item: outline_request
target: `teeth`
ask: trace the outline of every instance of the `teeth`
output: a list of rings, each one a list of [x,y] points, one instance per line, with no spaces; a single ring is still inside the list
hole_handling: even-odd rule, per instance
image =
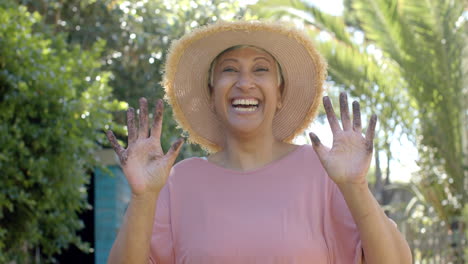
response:
[[[236,99],[234,100],[233,100],[232,104],[235,105],[258,105],[258,100],[256,99]]]
[[[258,108],[256,107],[247,107],[249,108],[241,107],[235,107],[236,111],[243,112],[251,112],[256,110]]]

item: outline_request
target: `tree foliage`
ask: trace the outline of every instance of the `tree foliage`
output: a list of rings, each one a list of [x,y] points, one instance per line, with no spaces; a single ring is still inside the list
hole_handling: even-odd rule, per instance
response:
[[[49,259],[72,243],[87,252],[91,249],[75,235],[82,226],[77,214],[90,207],[86,202],[86,186],[90,180],[86,173],[97,164],[94,160],[93,151],[98,147],[108,147],[101,130],[112,128],[126,142],[125,109],[128,104],[136,108],[139,97],[146,96],[150,102],[163,97],[163,90],[160,84],[166,53],[171,41],[178,38],[195,27],[221,19],[228,20],[243,10],[234,0],[226,1],[185,0],[177,1],[72,0],[68,1],[50,0],[37,1],[29,0],[9,0],[0,2],[0,95],[2,103],[0,107],[0,129],[4,136],[1,140],[0,165],[5,174],[0,189],[0,262],[12,260],[22,263],[37,252]],[[174,122],[170,107],[165,107],[162,144],[166,150],[181,133]],[[198,146],[185,145],[179,158],[204,154]]]
[[[467,110],[467,105],[463,106],[463,100],[467,93],[463,91],[461,62],[464,45],[464,36],[466,32],[462,26],[463,19],[462,14],[464,8],[462,1],[382,1],[355,1],[354,6],[367,37],[382,49],[385,55],[395,61],[401,70],[401,75],[408,84],[408,90],[417,105],[419,126],[417,131],[421,136],[418,141],[420,149],[421,184],[425,187],[426,198],[430,200],[441,218],[447,221],[453,221],[452,216],[460,216],[463,202],[468,200],[465,188],[464,153],[462,140],[464,131],[463,122],[464,114]]]
[[[322,12],[316,7],[301,1],[278,0],[261,1],[254,7],[254,11],[260,18],[283,19],[290,20],[304,25],[304,29],[316,40],[316,46],[325,57],[329,65],[329,81],[336,89],[328,89],[328,93],[332,98],[338,95],[337,89],[345,89],[352,97],[359,99],[365,116],[369,116],[373,113],[377,114],[379,121],[378,133],[375,140],[375,157],[376,161],[375,178],[375,186],[377,196],[382,193],[382,188],[381,151],[386,157],[386,182],[389,182],[392,155],[391,148],[391,142],[405,134],[411,138],[416,137],[410,131],[416,116],[414,112],[408,110],[408,104],[412,105],[416,103],[410,98],[404,81],[401,77],[400,67],[390,59],[382,56],[376,45],[361,38],[362,33],[357,22],[348,22],[341,17],[336,17]],[[379,200],[385,205],[389,200],[382,195]]]
[[[220,19],[229,20],[243,12],[236,0],[222,1],[190,0],[176,1],[118,0],[86,1],[72,0],[68,1],[46,0],[42,1],[18,0],[22,4],[27,5],[29,10],[41,13],[54,32],[66,32],[68,36],[68,42],[81,45],[85,49],[100,39],[106,40],[106,46],[101,57],[102,69],[113,73],[109,83],[113,88],[113,94],[117,99],[127,102],[130,106],[138,107],[138,99],[143,96],[147,97],[152,108],[157,98],[163,98],[164,92],[160,83],[164,69],[164,63],[170,43],[195,27],[215,22]],[[174,140],[181,136],[182,132],[172,118],[171,108],[165,107],[162,140],[163,149],[168,149]],[[199,146],[185,144],[178,159],[205,154]],[[117,112],[114,116],[115,121],[125,126],[125,112]],[[126,130],[119,130],[116,135],[126,142]]]
[[[407,135],[417,147],[419,154],[418,163],[420,170],[413,179],[414,189],[421,195],[414,195],[418,205],[422,205],[432,218],[422,215],[420,220],[426,224],[430,222],[442,226],[451,234],[460,236],[452,246],[463,242],[461,226],[463,205],[467,203],[468,165],[467,153],[468,139],[468,94],[462,78],[467,72],[467,63],[462,62],[468,31],[466,12],[466,1],[458,0],[453,1],[433,0],[426,1],[412,0],[348,0],[344,2],[347,9],[343,17],[336,17],[325,14],[305,1],[272,0],[274,1],[261,1],[258,7],[262,17],[286,18],[302,22],[317,40],[319,48],[326,57],[330,65],[330,74],[333,82],[350,90],[352,94],[375,105],[373,111],[378,113],[381,127],[380,143],[387,142],[382,147],[387,150],[387,157],[391,155],[387,135]],[[451,261],[460,261],[461,252],[455,252]]]
[[[86,251],[88,247],[75,233],[84,226],[78,217],[78,213],[88,209],[86,187],[89,182],[89,170],[96,165],[93,152],[104,139],[102,129],[111,125],[111,117],[110,112],[119,109],[119,101],[110,101],[111,89],[107,83],[111,73],[101,71],[99,59],[105,42],[96,42],[86,51],[75,45],[67,45],[65,33],[53,37],[47,33],[50,29],[44,25],[38,13],[29,13],[26,8],[9,1],[0,3],[0,109],[0,144],[2,148],[0,154],[0,167],[2,171],[2,182],[0,189],[0,262],[5,263],[11,261],[24,264],[31,255],[31,249],[37,249],[46,259],[59,252],[71,243]]]
[[[320,12],[317,8],[300,1],[287,1],[277,0],[273,7],[265,4],[266,16],[282,17],[286,15],[301,19],[311,27],[311,34],[318,35],[315,29],[319,29],[318,46],[330,63],[330,72],[333,81],[348,88],[357,96],[366,96],[380,114],[384,130],[394,131],[397,124],[419,144],[421,157],[420,161],[422,184],[429,184],[434,191],[439,187],[438,201],[432,201],[441,218],[447,220],[451,215],[460,214],[461,202],[467,199],[464,189],[464,169],[462,133],[466,130],[463,125],[466,109],[463,105],[466,95],[462,85],[462,71],[461,62],[465,34],[462,1],[426,1],[408,0],[404,1],[382,0],[374,1],[360,0],[346,1],[353,7],[355,28],[350,28],[342,17],[334,17]],[[353,35],[357,31],[364,36],[359,44]],[[439,169],[425,167],[425,163],[438,164]],[[328,39],[322,39],[325,31]]]

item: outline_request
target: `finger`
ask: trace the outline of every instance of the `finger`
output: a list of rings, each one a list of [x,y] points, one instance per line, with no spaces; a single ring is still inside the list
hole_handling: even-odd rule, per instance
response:
[[[131,106],[127,111],[127,120],[128,136],[128,140],[129,144],[131,144],[135,142],[137,138],[137,129],[135,123],[135,112],[133,108]]]
[[[114,134],[111,130],[108,130],[106,133],[106,135],[112,146],[114,150],[120,159],[122,160],[124,149],[118,142]]]
[[[140,105],[139,122],[139,130],[138,137],[142,139],[147,138],[148,136],[148,106],[146,98],[142,97],[139,101]]]
[[[377,117],[374,113],[371,117],[366,133],[366,137],[367,150],[370,152],[372,152],[373,148],[373,141],[375,133],[375,129],[377,120]]]
[[[320,160],[323,160],[327,153],[327,148],[323,145],[318,137],[315,133],[311,132],[310,131],[309,136],[312,142],[312,145]]]
[[[178,139],[178,140],[174,142],[169,150],[165,155],[168,160],[171,163],[169,164],[173,164],[177,157],[180,151],[181,147],[184,142],[185,141],[181,138]]]
[[[360,110],[360,106],[358,102],[356,101],[354,101],[352,105],[353,107],[353,130],[357,132],[362,133],[361,116]]]
[[[323,98],[323,102],[327,117],[329,124],[333,134],[335,134],[335,132],[340,130],[340,127],[335,114],[330,100],[328,96],[324,96]]]
[[[349,112],[348,100],[347,95],[345,92],[341,92],[340,95],[340,112],[343,129],[344,130],[346,131],[351,129],[351,124]]]
[[[151,137],[153,137],[160,140],[162,127],[163,109],[163,103],[161,99],[158,99],[156,103],[155,111],[154,116],[154,120],[152,126],[151,133]]]

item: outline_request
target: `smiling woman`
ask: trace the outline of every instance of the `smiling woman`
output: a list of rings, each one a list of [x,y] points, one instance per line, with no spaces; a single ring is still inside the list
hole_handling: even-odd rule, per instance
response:
[[[246,133],[253,135],[253,133],[263,136],[271,134],[274,114],[281,104],[280,83],[279,73],[276,66],[277,62],[270,54],[257,48],[251,47],[243,47],[225,51],[219,56],[214,66],[211,90],[211,106],[219,119],[226,133],[230,133],[231,137],[226,137],[227,140],[232,137],[241,137]],[[227,142],[221,144],[225,146]]]
[[[151,134],[148,134],[148,108],[146,98],[140,101],[140,124],[138,130],[134,123],[135,116],[133,108],[128,110],[129,145],[127,150],[120,146],[110,131],[108,136],[121,160],[123,170],[132,189],[133,197],[126,213],[126,219],[111,251],[110,262],[155,263],[161,264],[172,263],[361,263],[364,259],[370,263],[410,263],[411,257],[407,244],[391,221],[386,217],[367,187],[366,176],[371,159],[376,117],[372,116],[366,135],[362,135],[360,108],[357,102],[353,102],[353,117],[351,121],[346,93],[340,95],[341,128],[328,97],[324,97],[323,102],[333,134],[333,147],[329,149],[323,146],[315,134],[310,134],[313,145],[294,146],[291,141],[307,127],[316,114],[322,93],[326,70],[326,64],[308,37],[293,27],[257,21],[222,22],[198,29],[173,43],[167,60],[164,83],[167,99],[172,106],[175,118],[189,136],[189,142],[199,144],[211,153],[207,159],[192,157],[172,166],[183,142],[179,139],[165,155],[161,149],[160,140],[163,105],[161,100],[157,102]]]

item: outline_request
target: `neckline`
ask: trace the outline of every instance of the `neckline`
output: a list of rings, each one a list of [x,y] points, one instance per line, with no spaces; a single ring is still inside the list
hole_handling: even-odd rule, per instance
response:
[[[195,157],[195,159],[197,159],[203,162],[209,166],[218,170],[231,174],[245,175],[257,173],[268,169],[278,164],[283,162],[288,159],[289,159],[305,147],[307,145],[297,145],[297,147],[296,148],[280,158],[269,163],[261,167],[255,169],[243,171],[231,169],[226,168],[213,163],[204,158]]]

